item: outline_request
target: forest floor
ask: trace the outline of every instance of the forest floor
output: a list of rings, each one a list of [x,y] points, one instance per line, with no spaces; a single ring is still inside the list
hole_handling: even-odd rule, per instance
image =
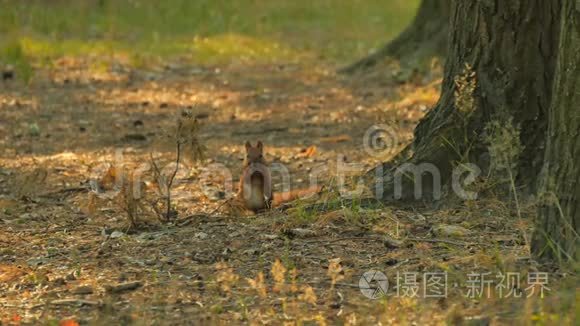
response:
[[[115,1],[0,1],[0,267],[0,325],[98,325],[263,324],[434,325],[573,324],[578,307],[578,278],[572,269],[541,265],[529,257],[529,240],[536,210],[533,203],[490,191],[491,180],[477,180],[480,198],[464,201],[447,196],[440,202],[365,204],[359,199],[373,194],[367,183],[358,186],[363,174],[381,162],[388,161],[412,141],[414,127],[438,100],[442,71],[440,62],[400,67],[392,61],[364,75],[337,76],[338,63],[350,62],[396,36],[412,19],[420,0],[374,0],[337,2],[332,0],[258,1],[123,0]],[[265,143],[266,159],[275,165],[274,189],[279,192],[288,183],[294,189],[309,186],[313,175],[326,188],[322,194],[256,215],[242,211],[229,198],[236,191],[246,141]],[[152,161],[166,181],[176,161],[175,127],[189,111],[199,127],[193,136],[205,150],[203,159],[183,151],[171,194],[172,221],[162,221],[156,211],[164,195]]]
[[[437,100],[441,69],[413,75],[391,65],[372,75],[342,77],[320,62],[281,64],[235,64],[199,67],[179,61],[145,69],[116,64],[105,70],[91,70],[91,58],[64,57],[49,69],[40,69],[29,86],[14,80],[2,81],[0,97],[0,324],[157,324],[226,323],[412,324],[465,324],[474,325],[526,323],[573,324],[577,285],[557,269],[536,264],[529,256],[527,242],[535,210],[532,205],[520,205],[521,219],[513,202],[490,196],[472,201],[447,201],[443,204],[395,204],[372,208],[346,202],[339,208],[310,212],[304,202],[292,203],[291,208],[257,215],[234,213],[224,204],[230,192],[220,176],[206,170],[221,164],[219,172],[231,171],[234,182],[240,175],[244,141],[264,141],[268,161],[283,164],[290,173],[293,188],[307,185],[311,171],[322,171],[323,184],[336,183],[336,165],[343,164],[353,168],[348,184],[379,162],[389,158],[411,141],[414,126]],[[176,179],[174,205],[179,216],[170,223],[160,223],[147,208],[137,214],[141,227],[130,229],[126,209],[111,186],[106,197],[94,185],[104,186],[106,178],[121,174],[110,167],[146,167],[143,180],[151,184],[151,156],[162,168],[175,158],[173,146],[164,139],[183,109],[192,111],[202,125],[197,138],[207,149],[203,160],[195,162],[185,158]],[[359,286],[366,271],[381,271],[390,280],[386,295],[374,300],[365,296]],[[376,124],[388,126],[388,150],[372,154],[364,144],[365,133]],[[342,200],[330,190],[318,201]],[[500,280],[511,272],[511,283]],[[542,284],[549,288],[540,296]],[[548,284],[540,279],[547,272]],[[443,274],[446,282],[436,283]]]

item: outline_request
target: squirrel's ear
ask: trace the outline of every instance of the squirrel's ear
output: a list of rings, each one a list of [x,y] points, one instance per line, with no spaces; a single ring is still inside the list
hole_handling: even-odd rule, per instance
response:
[[[263,145],[261,141],[258,141],[257,144],[257,148],[262,149],[263,147]]]
[[[252,146],[250,142],[248,141],[246,141],[245,146],[246,150],[250,149]]]

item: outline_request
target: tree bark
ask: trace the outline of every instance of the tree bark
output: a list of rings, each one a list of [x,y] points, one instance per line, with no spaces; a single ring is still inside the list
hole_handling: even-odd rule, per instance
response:
[[[365,69],[374,66],[377,62],[386,57],[419,61],[424,59],[439,56],[444,58],[447,48],[447,43],[450,0],[423,0],[413,21],[398,37],[385,45],[377,51],[362,59],[340,70],[340,72],[349,74],[359,70]]]
[[[576,0],[564,0],[559,49],[559,57],[554,85],[554,99],[550,109],[549,118],[549,129],[540,196],[540,203],[536,227],[532,242],[532,251],[538,258],[562,261],[580,261],[580,167],[580,112],[577,108],[580,104],[580,7],[575,8]]]
[[[484,171],[489,168],[490,157],[485,132],[487,124],[493,120],[505,123],[511,119],[520,129],[519,142],[524,148],[517,158],[518,164],[513,176],[522,185],[531,190],[536,188],[535,181],[542,166],[545,136],[547,128],[547,113],[550,105],[558,42],[561,0],[519,0],[507,1],[453,0],[451,7],[451,28],[448,52],[440,100],[415,129],[415,139],[408,152],[414,152],[410,158],[401,157],[397,160],[417,165],[422,163],[433,164],[439,172],[443,183],[448,183],[456,164],[470,162],[480,166]],[[466,108],[459,102],[456,79],[465,69],[467,63],[476,74],[466,80],[472,79],[476,86],[472,94],[473,108]],[[382,195],[391,196],[394,187],[392,177],[394,167],[392,163],[387,163],[370,172],[384,187]],[[428,177],[423,180],[422,198],[435,197],[436,185]],[[403,198],[410,198],[417,180],[406,178],[402,186]]]

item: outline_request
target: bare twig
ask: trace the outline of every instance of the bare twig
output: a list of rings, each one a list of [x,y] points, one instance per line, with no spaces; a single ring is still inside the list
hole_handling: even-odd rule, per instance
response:
[[[332,243],[344,241],[350,241],[350,240],[354,241],[358,240],[367,241],[383,241],[385,240],[380,238],[374,237],[346,237],[344,238],[315,240],[307,241],[307,243]],[[406,238],[405,240],[409,241],[422,242],[439,243],[443,243],[450,244],[458,246],[463,246],[474,245],[474,243],[457,242],[455,241],[444,239],[438,239],[416,238]]]
[[[212,215],[214,214],[225,205],[231,202],[232,200],[232,198],[228,198],[230,199],[227,199],[218,206],[218,207],[208,214],[208,215]]]
[[[103,304],[99,301],[95,301],[79,299],[60,299],[58,300],[54,300],[49,303],[52,305],[65,305],[84,306],[99,306]]]
[[[332,243],[346,241],[352,240],[354,241],[358,240],[377,241],[382,241],[382,239],[375,237],[342,237],[344,238],[328,239],[320,239],[316,240],[306,241],[306,243]]]
[[[168,222],[171,218],[171,190],[174,180],[179,168],[179,165],[181,157],[181,147],[182,143],[178,138],[177,142],[176,147],[177,154],[176,152],[175,168],[167,182],[166,211],[166,219]]]
[[[127,291],[134,290],[144,285],[141,281],[132,281],[134,282],[120,283],[122,284],[109,285],[105,286],[106,291],[110,293],[118,293]]]
[[[422,242],[439,243],[443,243],[450,244],[458,246],[464,246],[473,245],[476,243],[472,243],[458,242],[454,241],[445,239],[435,239],[417,238],[406,238],[406,240],[418,242]]]

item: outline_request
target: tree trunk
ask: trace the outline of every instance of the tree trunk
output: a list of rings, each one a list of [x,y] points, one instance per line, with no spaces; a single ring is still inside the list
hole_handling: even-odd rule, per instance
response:
[[[341,73],[352,73],[356,71],[374,66],[377,62],[386,57],[391,57],[397,59],[417,60],[418,61],[428,58],[439,56],[444,57],[447,47],[448,27],[450,0],[423,0],[411,25],[406,28],[399,36],[374,53],[340,70]]]
[[[532,251],[538,258],[562,261],[580,261],[580,167],[580,113],[578,109],[580,102],[580,7],[575,8],[575,0],[564,0],[562,15],[562,28],[560,36],[559,58],[554,85],[554,98],[549,115],[549,128],[540,196],[541,202],[539,209],[537,223],[532,243]]]
[[[506,126],[511,119],[520,132],[515,141],[524,147],[513,160],[518,163],[511,177],[531,190],[535,190],[535,180],[542,166],[548,108],[551,102],[552,86],[558,43],[561,0],[528,0],[506,1],[455,0],[451,4],[451,28],[448,53],[440,100],[416,128],[414,142],[409,149],[414,153],[410,159],[400,158],[411,164],[433,164],[442,178],[442,183],[449,183],[455,164],[472,162],[486,171],[493,162],[486,139],[486,127],[492,121],[498,121],[499,125]],[[370,172],[373,177],[377,176],[383,188],[382,195],[392,195],[394,186],[392,163],[387,163]],[[428,178],[414,174],[423,179],[422,198],[436,197],[437,185]],[[412,178],[405,178],[402,187],[402,198],[409,198],[417,181]],[[475,74],[465,74],[466,64],[470,66]],[[463,86],[459,87],[455,79],[462,74],[466,76],[458,82]]]

